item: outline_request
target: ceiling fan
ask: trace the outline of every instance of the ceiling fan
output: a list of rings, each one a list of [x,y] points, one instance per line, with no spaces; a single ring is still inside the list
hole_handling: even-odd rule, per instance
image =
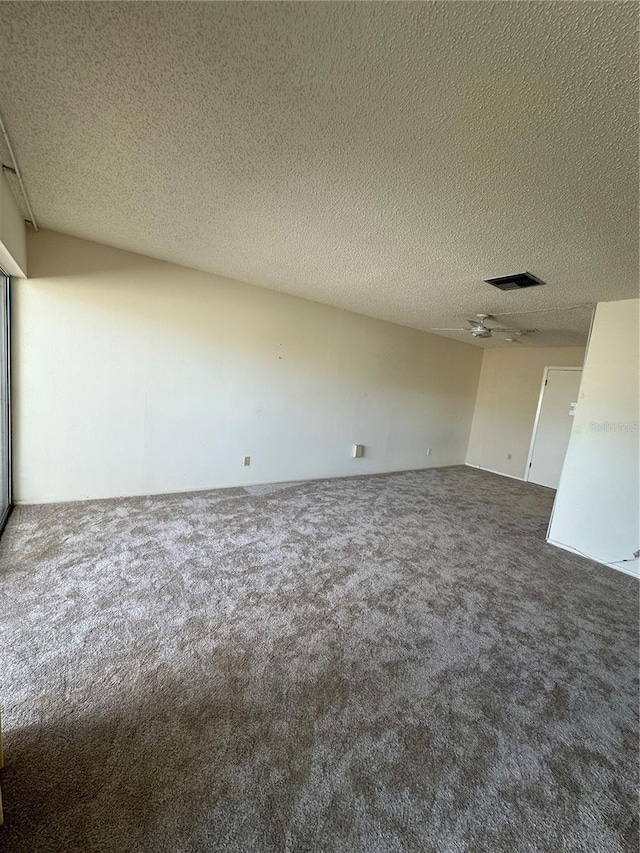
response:
[[[532,329],[509,329],[498,327],[488,327],[485,321],[493,319],[492,315],[484,313],[478,313],[475,320],[467,320],[471,328],[457,328],[453,329],[435,328],[431,331],[460,332],[469,332],[473,337],[486,338],[491,338],[494,333],[505,334],[514,337],[507,337],[503,340],[514,343],[519,341],[515,339],[529,333],[530,334],[534,333],[538,330]]]

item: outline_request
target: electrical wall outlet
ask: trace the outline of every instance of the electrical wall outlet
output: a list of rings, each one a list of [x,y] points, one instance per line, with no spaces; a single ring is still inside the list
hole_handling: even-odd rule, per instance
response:
[[[432,450],[431,448],[427,448],[426,450],[426,454],[427,456],[431,455]]]
[[[510,460],[512,459],[512,453],[508,453],[510,454],[507,454],[507,459]]]
[[[354,444],[352,454],[353,458],[360,458],[364,456],[364,445],[358,444]]]
[[[249,456],[244,456],[243,459],[243,466],[246,467],[250,466],[251,462],[251,457]]]

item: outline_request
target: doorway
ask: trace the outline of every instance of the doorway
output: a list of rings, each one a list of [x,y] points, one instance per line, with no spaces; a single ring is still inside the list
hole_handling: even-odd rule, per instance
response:
[[[9,278],[0,271],[0,533],[4,527],[12,506],[11,479],[11,444],[10,411],[10,287]]]
[[[573,367],[545,367],[526,472],[525,480],[554,489],[558,486],[571,431],[583,368]]]

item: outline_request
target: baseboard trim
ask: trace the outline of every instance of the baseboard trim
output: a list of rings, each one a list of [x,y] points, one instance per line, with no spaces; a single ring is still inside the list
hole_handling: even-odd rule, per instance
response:
[[[377,471],[370,471],[346,474],[332,474],[284,480],[262,480],[202,487],[134,493],[117,494],[109,496],[91,497],[28,499],[17,499],[12,503],[16,506],[27,507],[50,505],[119,500],[139,499],[149,497],[167,497],[203,493],[207,492],[251,488],[251,487],[290,484],[299,484],[309,482],[319,482],[333,480],[391,476],[395,474],[417,472],[458,467],[463,467],[464,463],[456,462],[451,463]]]
[[[516,480],[521,482],[525,482],[524,478],[491,469],[484,468],[483,466],[477,465],[470,463],[465,463],[465,466],[491,473],[501,476]]]
[[[547,538],[547,543],[566,551],[590,560],[599,564],[631,576],[640,580],[640,573],[624,566],[619,563],[612,563],[604,561],[592,555],[587,554],[560,542]],[[636,561],[628,561],[632,564]]]

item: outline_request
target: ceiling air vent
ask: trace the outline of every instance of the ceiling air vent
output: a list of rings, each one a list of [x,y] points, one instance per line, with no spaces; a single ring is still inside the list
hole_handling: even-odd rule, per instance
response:
[[[544,285],[544,282],[528,272],[527,272],[484,280],[488,283],[503,291],[508,291],[522,289],[535,286]]]

